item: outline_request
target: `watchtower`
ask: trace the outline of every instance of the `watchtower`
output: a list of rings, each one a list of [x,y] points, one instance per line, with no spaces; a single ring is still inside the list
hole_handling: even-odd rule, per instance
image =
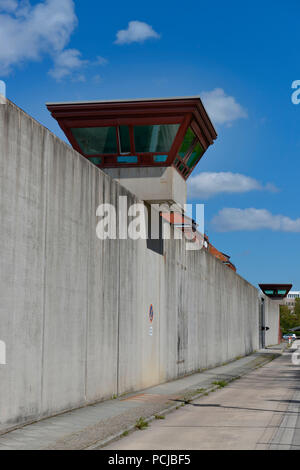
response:
[[[143,200],[152,203],[166,202],[183,206],[186,202],[186,181],[208,148],[218,136],[204,107],[199,96],[189,97],[111,101],[101,101],[70,103],[48,103],[47,107],[62,129],[72,146],[86,158]]]

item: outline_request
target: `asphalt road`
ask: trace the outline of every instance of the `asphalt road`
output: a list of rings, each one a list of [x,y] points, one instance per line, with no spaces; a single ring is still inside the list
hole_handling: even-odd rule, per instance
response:
[[[152,422],[146,430],[136,431],[106,447],[107,450],[133,450],[148,449],[152,450],[169,449],[173,450],[180,449],[207,449],[211,450],[222,449],[300,449],[300,365],[292,364],[292,350],[288,350],[279,358],[237,380],[222,388],[190,403],[173,412],[162,419],[158,419]],[[296,341],[292,347],[300,347],[300,341]]]

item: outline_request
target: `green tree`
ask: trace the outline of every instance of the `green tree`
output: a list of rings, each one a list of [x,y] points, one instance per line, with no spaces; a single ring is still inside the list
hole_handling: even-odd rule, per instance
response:
[[[282,330],[284,334],[289,332],[292,328],[299,326],[300,326],[300,314],[298,317],[298,313],[291,312],[288,307],[288,306],[284,305],[280,305],[280,325]],[[299,301],[297,308],[299,307],[299,315],[300,313],[300,303]]]
[[[300,298],[296,298],[295,301],[294,316],[295,314],[297,325],[294,326],[300,326]]]

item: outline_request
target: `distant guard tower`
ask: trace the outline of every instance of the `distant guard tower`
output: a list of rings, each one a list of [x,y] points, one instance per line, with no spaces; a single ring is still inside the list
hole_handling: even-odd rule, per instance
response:
[[[47,107],[60,126],[73,147],[90,161],[119,182],[142,200],[152,203],[172,203],[182,207],[186,202],[186,180],[213,141],[217,138],[217,134],[199,97],[190,97],[112,101],[104,101],[69,103],[48,103]]]
[[[292,287],[292,284],[259,284],[259,286],[262,292],[268,297],[272,300],[282,301],[288,294]]]

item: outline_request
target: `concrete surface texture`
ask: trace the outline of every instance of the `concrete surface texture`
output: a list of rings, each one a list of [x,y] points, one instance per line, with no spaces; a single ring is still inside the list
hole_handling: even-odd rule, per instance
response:
[[[258,293],[256,288],[204,251],[186,251],[184,240],[168,240],[164,242],[164,256],[147,248],[146,240],[99,240],[96,236],[96,208],[105,201],[116,205],[118,222],[119,196],[128,196],[128,205],[140,201],[134,196],[13,104],[0,105],[0,238],[1,254],[0,277],[0,340],[6,343],[6,365],[0,365],[0,432],[30,422],[120,394],[145,388],[251,353],[259,347]],[[278,328],[278,307],[266,300],[271,328],[267,337],[268,344],[277,344]],[[149,319],[150,304],[154,310],[153,323]]]
[[[219,367],[202,372],[193,374],[170,382],[158,385],[142,391],[124,395],[118,398],[91,405],[52,417],[40,421],[9,432],[0,436],[0,450],[37,450],[41,449],[74,450],[83,449],[92,450],[100,448],[116,438],[122,436],[125,431],[136,430],[136,423],[142,416],[144,420],[151,420],[156,415],[164,415],[182,406],[185,401],[218,388],[213,382],[220,381],[229,382],[268,362],[274,358],[280,355],[280,351],[268,350],[261,351]]]
[[[182,207],[186,204],[187,196],[187,189],[186,182],[180,175],[174,167],[137,167],[135,168],[106,168],[102,170],[109,175],[132,193],[136,195],[139,199],[155,203],[165,202],[167,201],[172,204],[178,204]]]
[[[105,447],[106,450],[134,450],[146,449],[157,450],[161,449],[210,450],[264,450],[269,449],[287,450],[294,449],[300,451],[300,365],[294,365],[291,360],[291,352],[287,352],[279,358],[237,380],[209,395],[193,401],[177,411],[169,415],[163,420],[153,421],[150,427],[142,431],[135,432],[124,438]]]

